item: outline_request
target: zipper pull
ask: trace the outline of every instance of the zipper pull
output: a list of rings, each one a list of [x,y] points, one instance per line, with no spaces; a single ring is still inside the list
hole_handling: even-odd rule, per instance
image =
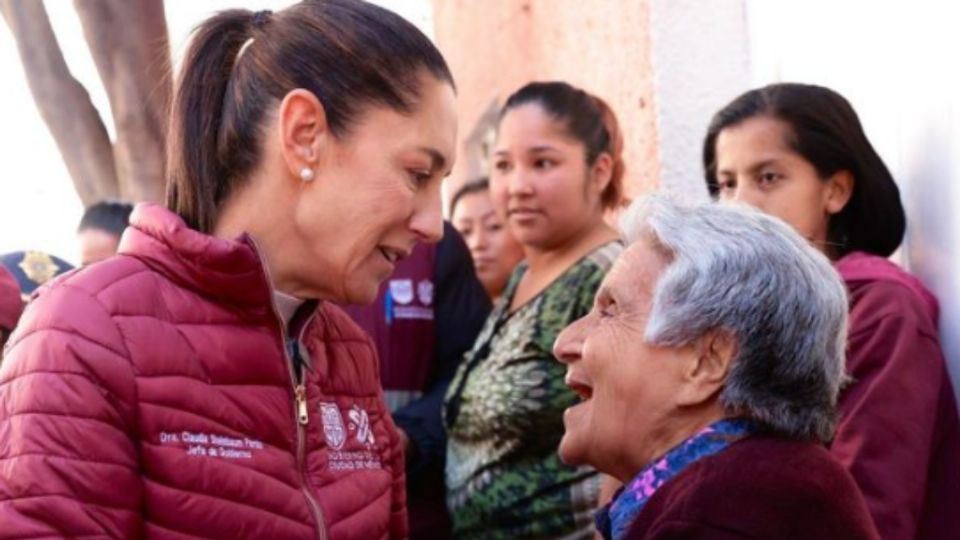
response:
[[[301,425],[307,425],[309,420],[308,413],[308,409],[305,388],[303,384],[295,386],[295,397],[298,409],[298,420]]]

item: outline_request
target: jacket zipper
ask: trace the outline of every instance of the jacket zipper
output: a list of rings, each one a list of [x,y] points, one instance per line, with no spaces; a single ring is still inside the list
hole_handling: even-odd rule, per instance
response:
[[[297,453],[296,458],[302,486],[301,490],[314,514],[318,529],[318,539],[327,540],[327,533],[325,521],[322,511],[310,490],[305,466],[306,427],[309,421],[308,406],[304,381],[306,377],[300,365],[300,379],[296,377],[287,346],[286,336],[287,332],[286,323],[280,315],[273,298],[271,295],[271,308],[280,328],[280,343],[293,387],[295,402],[295,412],[294,417],[297,428]],[[273,289],[268,267],[255,240],[250,236],[249,238],[260,260],[268,286],[272,293]],[[298,340],[302,339],[304,331],[316,315],[316,310],[308,319],[301,330]]]
[[[297,407],[297,462],[303,486],[302,490],[317,519],[319,536],[320,540],[327,540],[327,533],[325,521],[322,511],[312,493],[306,472],[306,427],[309,422],[308,405],[305,383],[306,376],[302,363],[299,367],[300,371],[300,379],[291,379],[298,384],[293,388]],[[297,347],[302,341],[304,332],[316,315],[315,311],[304,324],[298,336]],[[292,378],[294,376],[293,365],[285,346],[284,349]]]

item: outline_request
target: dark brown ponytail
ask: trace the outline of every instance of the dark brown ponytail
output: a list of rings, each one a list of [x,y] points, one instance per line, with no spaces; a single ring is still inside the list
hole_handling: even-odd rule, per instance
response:
[[[168,177],[167,204],[193,228],[206,233],[214,229],[220,206],[237,185],[255,168],[262,154],[260,132],[266,114],[292,89],[303,88],[313,92],[323,105],[331,133],[344,137],[364,105],[383,105],[404,113],[416,107],[423,72],[453,85],[452,77],[441,54],[419,30],[396,14],[360,0],[307,0],[276,13],[228,9],[203,22],[196,30],[184,58],[173,101],[167,141]]]

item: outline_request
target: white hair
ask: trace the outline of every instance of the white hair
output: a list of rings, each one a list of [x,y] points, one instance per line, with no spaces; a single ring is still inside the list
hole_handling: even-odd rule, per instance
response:
[[[837,396],[844,374],[848,302],[845,288],[829,260],[785,223],[746,206],[705,203],[683,203],[674,198],[655,195],[639,200],[626,211],[621,221],[624,238],[629,244],[645,238],[671,261],[656,283],[645,339],[652,344],[671,346],[688,345],[709,331],[720,329],[733,333],[739,347],[719,399],[728,410],[746,414],[767,429],[795,438],[829,441],[835,426]]]

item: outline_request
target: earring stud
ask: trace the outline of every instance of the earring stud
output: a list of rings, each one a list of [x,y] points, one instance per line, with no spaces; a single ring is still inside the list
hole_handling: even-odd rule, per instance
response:
[[[300,179],[306,182],[309,182],[313,180],[315,175],[314,171],[311,168],[305,167],[300,171]]]

